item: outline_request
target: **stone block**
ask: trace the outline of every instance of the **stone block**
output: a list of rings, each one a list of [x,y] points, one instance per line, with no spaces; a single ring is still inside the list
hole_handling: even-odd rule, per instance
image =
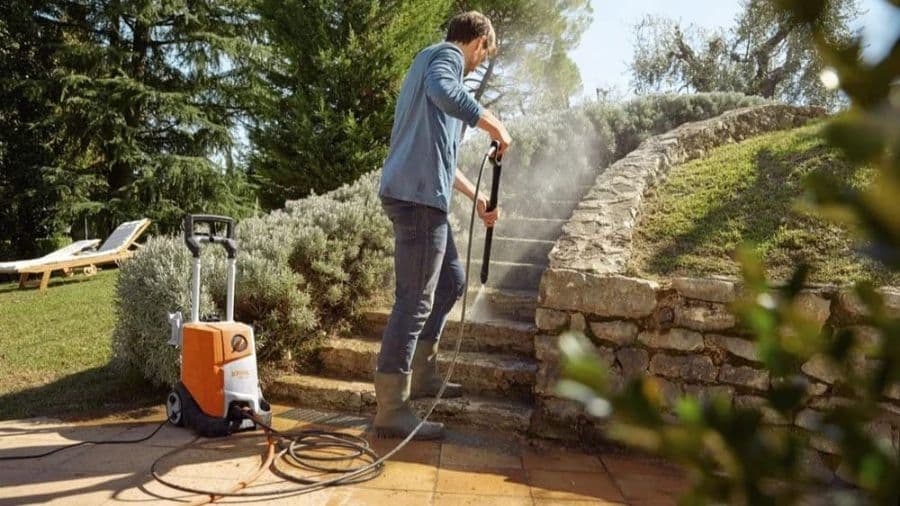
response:
[[[641,332],[638,337],[638,341],[646,346],[651,348],[676,350],[685,351],[698,351],[703,349],[703,338],[701,334],[688,330],[675,328],[665,331],[649,331]]]
[[[626,347],[618,350],[615,355],[621,367],[623,378],[630,379],[646,373],[649,363],[649,355],[647,351],[637,348]]]
[[[709,357],[705,356],[675,356],[663,354],[657,354],[652,357],[649,367],[649,371],[653,374],[671,378],[680,378],[692,381],[714,382],[717,375],[717,368]]]
[[[811,292],[801,292],[794,301],[795,306],[804,317],[815,323],[820,327],[827,321],[831,313],[831,301]]]
[[[657,377],[650,377],[649,380],[655,383],[658,388],[664,407],[673,409],[677,402],[683,395],[681,388],[678,384],[663,378]]]
[[[735,284],[729,281],[712,279],[692,278],[675,278],[671,280],[673,288],[681,295],[686,298],[702,300],[711,302],[726,303],[734,301],[737,293]]]
[[[858,319],[868,315],[869,313],[867,308],[851,289],[845,289],[838,294],[837,301],[838,306],[842,312],[854,319]],[[882,287],[876,290],[882,296],[886,313],[892,317],[900,317],[900,289],[893,287]]]
[[[816,379],[824,382],[830,385],[842,379],[839,368],[828,358],[825,355],[819,354],[814,356],[801,366],[801,370],[806,374]]]
[[[716,397],[726,399],[730,404],[734,397],[735,391],[734,387],[725,385],[703,385],[687,384],[683,387],[685,395],[692,397],[704,402],[709,401]]]
[[[581,313],[573,313],[570,318],[569,328],[570,330],[584,334],[586,333],[587,326],[585,318]]]
[[[600,276],[577,271],[553,269],[548,269],[542,277],[538,302],[544,307],[567,311],[575,311],[603,317],[639,318],[650,315],[656,307],[656,292],[659,286],[651,281],[619,276]]]
[[[675,325],[702,332],[711,331],[722,331],[734,328],[737,324],[737,318],[724,306],[719,304],[703,305],[684,305],[675,307]]]
[[[612,321],[608,322],[591,322],[590,327],[593,334],[598,339],[611,342],[620,345],[625,345],[632,344],[635,340],[638,334],[638,327],[635,323],[627,321]]]
[[[724,364],[721,368],[718,377],[719,381],[740,386],[751,388],[758,390],[768,390],[769,386],[769,372],[745,366],[733,366],[729,364]]]
[[[557,331],[569,326],[570,318],[568,313],[564,311],[560,311],[547,308],[540,307],[535,310],[535,323],[538,329],[545,331]]]
[[[758,362],[760,361],[756,351],[754,342],[746,339],[736,338],[712,334],[705,336],[705,344],[707,348],[718,348],[730,354],[748,361]]]
[[[763,422],[770,425],[775,425],[782,426],[789,425],[792,423],[778,412],[778,411],[771,407],[766,399],[759,396],[746,395],[735,397],[734,404],[736,408],[745,409],[750,409],[755,410],[761,413]]]
[[[795,425],[812,432],[817,432],[821,430],[821,426],[823,415],[823,413],[819,411],[810,409],[803,409],[795,416]]]

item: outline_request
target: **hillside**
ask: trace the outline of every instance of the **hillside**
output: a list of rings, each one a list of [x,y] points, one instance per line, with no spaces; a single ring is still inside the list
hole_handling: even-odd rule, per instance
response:
[[[845,283],[867,279],[886,284],[897,284],[899,275],[886,272],[860,254],[848,229],[808,214],[800,204],[805,176],[813,172],[823,172],[854,187],[864,186],[872,172],[866,169],[856,170],[825,144],[818,135],[821,125],[817,123],[799,129],[772,133],[713,150],[704,158],[674,168],[668,177],[644,203],[641,220],[634,238],[635,253],[629,270],[636,275],[651,277],[674,276],[735,275],[739,269],[733,258],[734,251],[745,240],[756,244],[773,279],[786,279],[798,262],[807,262],[812,266],[811,278],[812,282]]]

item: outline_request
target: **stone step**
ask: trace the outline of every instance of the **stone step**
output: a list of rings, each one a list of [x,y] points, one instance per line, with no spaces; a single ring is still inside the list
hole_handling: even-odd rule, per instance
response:
[[[532,358],[534,354],[534,340],[537,333],[532,310],[530,319],[521,322],[503,317],[488,319],[471,318],[467,309],[467,319],[463,334],[462,350],[474,352],[491,352],[521,355]],[[378,340],[382,335],[390,314],[390,308],[380,308],[367,311],[364,316],[366,323],[366,331],[360,337]],[[448,349],[455,349],[456,342],[460,329],[459,317],[462,304],[457,304],[444,327],[442,338]],[[521,292],[523,298],[530,297],[531,292]],[[485,288],[487,294],[497,292]],[[477,307],[470,303],[473,313]],[[483,295],[485,299],[491,295]]]
[[[543,240],[556,241],[562,234],[563,225],[567,222],[567,219],[549,218],[534,218],[504,217],[497,224],[495,233],[500,236],[514,238],[523,238],[535,240]]]
[[[522,198],[500,203],[501,210],[512,214],[518,217],[552,219],[561,219],[568,220],[572,215],[572,211],[576,208],[580,201],[576,199],[546,199],[542,197],[541,200],[536,200],[530,196],[524,196]],[[498,226],[502,226],[503,220],[502,216]]]
[[[547,267],[547,263],[543,264],[521,263],[496,261],[492,259],[490,263],[487,286],[503,290],[507,289],[520,290],[537,290],[542,276]],[[473,279],[480,281],[482,259],[472,259],[471,271]]]
[[[468,321],[485,323],[494,322],[500,326],[509,321],[521,322],[529,325],[534,323],[535,312],[538,306],[538,290],[502,290],[483,285],[476,281],[474,285],[470,287],[467,300],[467,307],[466,317]],[[451,312],[451,318],[458,321],[462,304],[457,304],[455,311]],[[474,270],[472,274],[473,280],[477,280]]]
[[[266,396],[269,401],[290,403],[317,410],[332,410],[360,416],[372,416],[375,411],[375,398],[373,384],[369,382],[340,380],[313,376],[291,374],[279,377],[266,387]],[[498,430],[506,430],[524,433],[529,430],[533,409],[530,403],[506,399],[464,396],[460,398],[440,400],[430,419],[454,425],[483,427]],[[421,417],[432,404],[433,398],[417,399],[411,403]]]
[[[537,364],[534,359],[517,355],[506,355],[475,352],[461,352],[453,373],[452,380],[463,385],[464,392],[469,395],[492,395],[520,399],[531,399],[537,368]],[[318,356],[325,376],[344,379],[363,380],[371,378],[375,367],[379,345],[378,341],[367,339],[335,338],[329,340],[319,348]],[[438,358],[438,364],[441,374],[445,374],[454,356],[455,339],[451,339],[442,345]]]
[[[519,263],[547,264],[549,254],[556,241],[509,237],[495,235],[492,239],[491,260]],[[484,244],[484,236],[473,238],[472,259],[483,258]]]

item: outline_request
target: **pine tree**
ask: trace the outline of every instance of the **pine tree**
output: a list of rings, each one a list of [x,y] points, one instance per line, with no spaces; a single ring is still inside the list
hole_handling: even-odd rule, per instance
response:
[[[251,167],[260,182],[264,204],[270,207],[280,207],[286,199],[305,197],[311,192],[324,192],[356,179],[362,174],[379,167],[387,153],[396,96],[403,78],[415,54],[426,46],[441,39],[439,28],[449,10],[449,0],[261,0],[260,14],[275,55],[260,71],[260,77],[271,92],[259,100],[256,115],[259,119],[249,132],[255,149],[251,159]]]
[[[60,30],[43,27],[33,21],[29,5],[23,1],[0,4],[0,108],[0,203],[0,258],[23,258],[41,255],[53,247],[55,239],[64,232],[63,225],[54,217],[59,197],[57,190],[46,183],[47,168],[53,161],[53,148],[47,141],[53,132],[52,105],[48,99],[53,88],[48,83],[54,58],[52,47],[60,42]]]
[[[62,44],[57,50],[53,76],[59,87],[55,112],[59,126],[54,138],[59,146],[48,183],[62,189],[60,218],[78,222],[87,217],[94,225],[93,234],[102,235],[119,222],[146,216],[154,220],[159,230],[175,230],[185,212],[216,212],[238,214],[246,212],[250,194],[244,177],[238,171],[222,168],[211,160],[216,155],[228,155],[233,143],[231,129],[242,113],[242,99],[248,92],[243,71],[246,61],[257,56],[256,29],[252,0],[99,0],[80,2],[50,0],[34,8],[32,15],[38,24],[62,31]]]

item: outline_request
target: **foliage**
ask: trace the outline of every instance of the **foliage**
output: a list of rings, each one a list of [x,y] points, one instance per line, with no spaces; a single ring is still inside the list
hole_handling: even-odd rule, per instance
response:
[[[602,415],[612,410],[611,435],[677,461],[690,470],[695,488],[684,498],[686,503],[724,502],[730,504],[796,504],[809,492],[823,492],[822,484],[804,470],[801,457],[807,441],[796,431],[776,431],[762,424],[764,409],[789,417],[804,405],[807,395],[799,367],[816,354],[838,371],[844,401],[824,409],[814,424],[817,439],[840,448],[842,475],[858,486],[856,500],[867,503],[896,505],[900,499],[900,466],[896,450],[885,445],[866,429],[880,409],[879,402],[887,388],[897,388],[900,378],[900,318],[886,310],[882,294],[865,284],[856,285],[856,295],[868,312],[862,323],[878,330],[881,337],[868,348],[854,331],[822,332],[804,316],[796,297],[806,281],[807,268],[801,264],[785,287],[772,289],[758,260],[746,250],[740,257],[746,289],[744,298],[733,308],[757,339],[756,349],[771,374],[773,385],[760,408],[733,408],[724,398],[707,401],[684,399],[677,406],[674,420],[661,413],[658,384],[643,378],[629,383],[621,393],[610,393],[604,380],[603,365],[583,341],[567,335],[562,342],[566,378],[559,387],[562,393],[585,402],[589,412]],[[839,217],[854,225],[866,241],[869,252],[895,273],[900,266],[900,133],[896,82],[900,73],[900,43],[896,42],[883,60],[869,65],[860,58],[860,41],[845,46],[830,36],[827,22],[830,3],[823,0],[779,0],[774,3],[794,25],[811,30],[821,59],[835,68],[842,90],[851,98],[852,108],[830,119],[823,136],[855,165],[875,167],[871,184],[857,189],[816,174],[807,181],[809,204],[820,214]],[[829,491],[830,500],[841,501],[841,495]]]
[[[6,81],[2,118],[10,118],[13,144],[2,150],[4,172],[11,170],[9,194],[37,198],[38,204],[16,206],[6,211],[25,228],[32,225],[41,236],[53,236],[77,222],[73,232],[81,232],[83,222],[90,236],[103,236],[122,222],[139,217],[151,217],[157,231],[174,231],[185,212],[216,212],[242,216],[251,213],[252,190],[242,172],[230,164],[223,168],[211,160],[218,155],[230,161],[231,131],[243,106],[246,61],[259,56],[251,0],[168,2],[107,0],[90,2],[44,1],[27,4],[17,0],[8,6],[11,16],[2,35],[5,47],[15,37],[13,51],[5,52],[17,78]],[[16,237],[28,249],[36,238]]]
[[[273,46],[273,56],[258,69],[264,92],[257,97],[250,134],[254,147],[250,162],[252,170],[262,185],[263,204],[269,208],[279,208],[287,200],[305,197],[312,191],[325,192],[350,182],[381,165],[387,153],[396,97],[402,80],[415,54],[441,37],[438,29],[449,8],[448,0],[395,0],[384,2],[373,0],[290,2],[278,0],[261,0],[259,11],[267,38]]]
[[[583,33],[593,19],[590,2],[583,0],[561,0],[545,1],[523,0],[459,0],[454,3],[452,15],[462,11],[478,10],[492,20],[497,37],[498,53],[468,78],[471,86],[477,86],[475,97],[482,100],[484,105],[504,115],[516,114],[529,115],[568,107],[570,98],[582,90],[581,74],[567,53],[577,46]]]
[[[711,32],[693,26],[683,27],[675,20],[650,16],[643,19],[635,28],[636,43],[631,67],[633,88],[637,93],[656,92],[667,90],[699,92],[710,91],[735,91],[777,100],[788,103],[821,105],[831,107],[839,103],[840,97],[836,91],[826,89],[819,78],[824,63],[816,53],[813,32],[805,26],[790,23],[788,16],[766,0],[743,0],[743,9],[730,29]],[[836,0],[829,2],[818,27],[823,36],[837,43],[846,43],[851,37],[849,25],[859,14],[857,0]]]
[[[239,222],[236,232],[240,247],[237,264],[235,319],[254,325],[260,360],[272,362],[291,356],[299,366],[308,365],[317,338],[334,332],[358,316],[367,303],[383,291],[391,272],[391,240],[390,223],[380,210],[375,192],[379,172],[372,172],[354,183],[327,194],[288,203],[286,209]],[[177,377],[177,352],[166,344],[169,337],[168,312],[179,311],[188,316],[190,309],[189,293],[190,257],[181,237],[158,237],[153,239],[121,268],[116,300],[118,317],[114,337],[114,350],[121,366],[137,369],[154,384],[171,384]],[[224,315],[225,265],[223,252],[208,248],[203,251],[203,277],[201,314]]]
[[[666,179],[642,205],[640,225],[635,229],[632,267],[641,275],[689,276],[738,275],[739,267],[734,260],[734,253],[744,240],[753,241],[771,278],[784,281],[789,278],[798,263],[810,265],[810,280],[819,283],[848,283],[865,280],[896,285],[900,276],[892,275],[873,261],[855,251],[853,238],[847,229],[811,216],[792,201],[804,195],[803,180],[811,174],[826,174],[856,189],[864,188],[872,174],[872,169],[858,169],[846,161],[837,150],[828,147],[820,136],[822,124],[814,124],[794,130],[775,132],[711,151],[705,157],[674,168]]]
[[[0,5],[0,104],[4,104],[0,110],[0,199],[5,205],[0,208],[0,258],[26,258],[38,256],[53,248],[55,239],[65,231],[62,223],[56,217],[56,205],[60,198],[60,190],[47,183],[48,167],[53,159],[53,145],[45,140],[51,137],[54,126],[47,118],[52,115],[52,98],[55,88],[46,84],[51,76],[53,57],[52,45],[60,43],[61,31],[52,27],[42,26],[32,19],[30,10],[23,2],[10,2]]]

